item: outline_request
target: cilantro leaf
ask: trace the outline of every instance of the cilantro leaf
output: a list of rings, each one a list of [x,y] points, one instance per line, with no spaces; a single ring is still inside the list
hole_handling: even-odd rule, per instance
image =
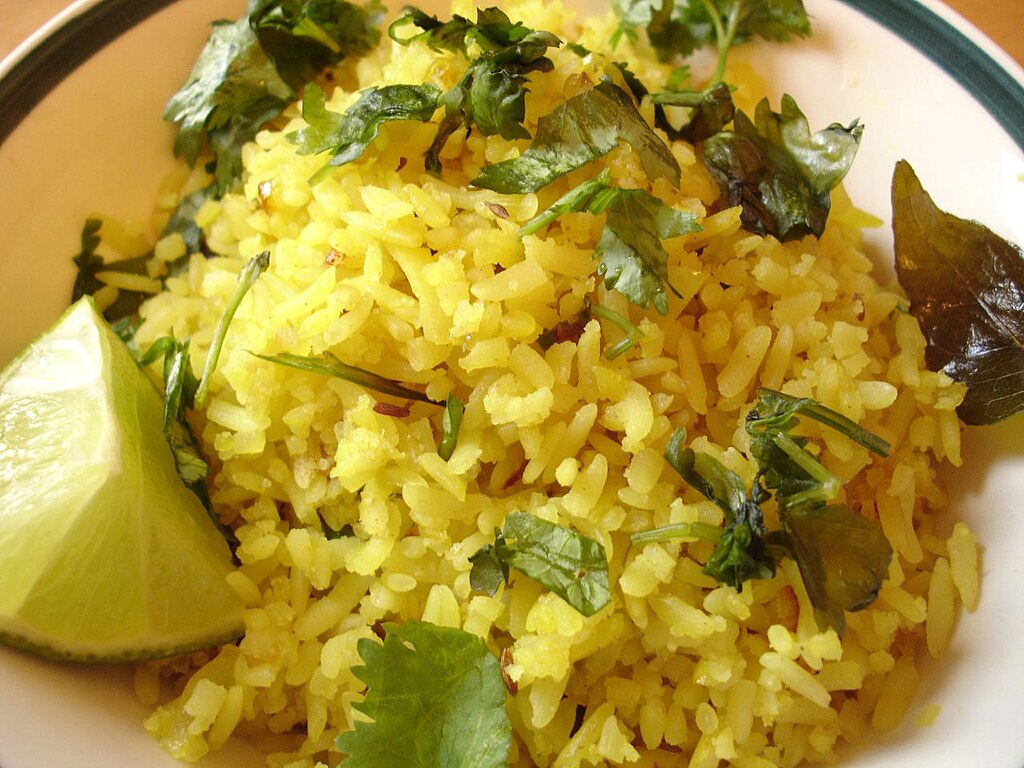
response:
[[[556,179],[605,155],[621,143],[629,145],[638,156],[647,175],[653,179],[664,177],[677,186],[680,179],[680,168],[670,150],[640,115],[630,95],[607,79],[596,86],[570,99],[539,120],[536,134],[529,148],[519,157],[485,167],[473,181],[474,185],[506,193],[523,193],[537,191]]]
[[[409,620],[399,625],[386,625],[383,644],[364,638],[356,646],[364,665],[352,668],[352,673],[367,685],[366,698],[352,707],[372,718],[372,722],[356,722],[353,730],[339,735],[336,740],[337,749],[346,755],[340,764],[345,768],[506,768],[511,747],[511,725],[505,709],[506,692],[500,665],[481,639],[465,631]]]
[[[649,41],[660,59],[666,61],[676,55],[687,56],[700,47],[714,40],[715,30],[707,11],[700,2],[682,2],[677,4],[671,0],[613,0],[612,7],[618,19],[618,26],[611,40],[613,47],[617,45],[620,38],[625,36],[635,41],[638,36],[638,30],[645,30]]]
[[[879,526],[844,505],[829,505],[788,509],[782,519],[784,530],[820,626],[832,626],[841,635],[845,629],[845,611],[857,612],[875,601],[883,580],[887,577],[893,549]]]
[[[494,545],[485,545],[468,559],[472,566],[470,573],[470,585],[473,590],[484,592],[489,595],[494,595],[500,586],[509,580],[510,572],[509,564],[498,555],[498,547],[505,544],[503,534],[500,529],[495,529],[495,536],[496,541]]]
[[[507,516],[503,530],[496,531],[495,544],[484,547],[472,557],[471,583],[492,594],[498,587],[497,574],[507,581],[510,566],[552,591],[585,616],[592,616],[611,601],[608,561],[603,546],[595,540],[564,527],[527,513],[515,512]]]
[[[622,189],[608,202],[606,223],[597,244],[596,253],[601,259],[597,272],[603,276],[606,287],[617,290],[638,306],[645,307],[651,302],[660,314],[665,315],[668,310],[668,299],[666,291],[668,255],[661,240],[701,230],[694,213],[671,208],[645,190],[635,189]]]
[[[782,240],[797,239],[808,234],[819,236],[823,233],[830,206],[830,192],[842,179],[849,169],[858,148],[863,129],[856,119],[848,128],[835,123],[812,135],[805,117],[791,97],[785,94],[782,100],[782,113],[773,113],[766,99],[757,104],[754,123],[741,111],[735,115],[733,131],[725,131],[709,137],[702,143],[704,160],[720,188],[726,205],[742,205],[741,219],[746,229],[759,234],[770,234]]]
[[[929,367],[967,385],[967,393],[957,412],[961,419],[971,425],[991,424],[1024,410],[1024,318],[1020,312],[1024,302],[1024,255],[1020,247],[1003,239],[980,224],[953,216],[937,207],[908,163],[901,161],[896,165],[892,185],[893,224],[897,277],[910,299],[910,311],[918,320],[927,341],[926,358]]]
[[[288,135],[289,140],[297,144],[299,154],[317,154],[330,151],[332,158],[311,178],[311,184],[321,180],[331,168],[340,166],[359,158],[368,145],[376,138],[383,122],[403,120],[429,121],[439,105],[440,89],[433,85],[389,85],[374,87],[363,91],[355,102],[340,114],[327,110],[325,93],[315,83],[306,86],[302,103],[302,115],[308,126]]]
[[[233,22],[215,22],[209,38],[183,87],[169,99],[163,118],[180,124],[174,151],[194,166],[206,143],[214,154],[214,197],[225,193],[241,170],[241,147],[253,138],[262,125],[280,114],[294,100],[298,87],[321,68],[336,62],[344,56],[369,50],[379,34],[373,25],[380,19],[380,5],[372,3],[362,9],[342,0],[253,0],[249,15]]]
[[[712,83],[721,82],[728,52],[732,46],[755,36],[777,42],[810,35],[810,22],[801,0],[654,0],[615,0],[613,7],[619,18],[619,26],[612,43],[624,34],[635,39],[638,29],[645,29],[649,40],[661,59],[667,60],[676,55],[688,55],[698,48],[712,43],[717,47],[718,61]]]
[[[279,114],[292,100],[294,92],[278,73],[273,63],[261,49],[247,18],[232,22],[217,22],[187,81],[169,101],[163,119],[181,124],[175,144],[175,154],[184,156],[189,165],[195,165],[206,139],[214,153],[217,194],[225,193],[241,170],[240,147],[253,138],[261,125]]]
[[[375,46],[380,36],[379,27],[386,13],[384,6],[375,0],[369,0],[359,5],[338,0],[256,0],[249,15],[249,24],[256,34],[261,48],[273,62],[278,72],[294,91],[299,91],[305,83],[312,81],[321,71],[346,56],[365,54]]]
[[[674,209],[644,190],[615,188],[608,185],[610,175],[606,168],[599,175],[576,186],[519,229],[522,236],[536,232],[564,213],[584,210],[594,214],[607,213],[606,222],[596,247],[595,256],[601,259],[597,269],[609,289],[617,290],[635,304],[646,308],[651,302],[661,314],[667,314],[668,302],[666,290],[668,255],[662,244],[662,240],[701,230],[693,212]]]

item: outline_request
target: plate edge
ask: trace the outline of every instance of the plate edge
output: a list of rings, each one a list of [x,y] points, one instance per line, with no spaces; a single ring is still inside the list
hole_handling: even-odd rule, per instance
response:
[[[880,24],[898,36],[958,82],[995,120],[1020,149],[1024,152],[1024,83],[1020,74],[1012,72],[990,55],[970,36],[923,3],[915,0],[837,0],[845,5]],[[965,21],[970,31],[996,48],[995,44]]]
[[[40,102],[68,76],[93,55],[127,31],[177,0],[100,0],[85,8],[76,4],[42,28],[14,51],[3,63],[8,65],[0,80],[0,145],[4,142]]]

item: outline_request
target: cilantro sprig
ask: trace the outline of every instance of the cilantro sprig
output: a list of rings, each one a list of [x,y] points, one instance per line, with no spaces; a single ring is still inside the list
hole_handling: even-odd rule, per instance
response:
[[[610,186],[610,173],[605,169],[595,177],[576,186],[520,228],[520,235],[533,234],[568,212],[585,211],[595,215],[606,214],[606,221],[595,250],[595,257],[601,258],[597,270],[603,277],[607,288],[617,290],[638,306],[645,307],[651,304],[663,316],[668,310],[668,255],[661,241],[700,230],[695,213],[669,207],[660,199],[641,189],[623,189]]]
[[[759,472],[749,492],[739,477],[713,456],[687,448],[685,430],[675,432],[666,446],[665,458],[688,484],[724,510],[725,524],[721,530],[701,523],[671,525],[632,535],[634,545],[686,537],[713,541],[715,545],[703,572],[739,590],[747,580],[772,577],[779,559],[788,556],[796,562],[819,624],[844,631],[846,611],[858,611],[873,602],[887,573],[893,550],[878,525],[843,504],[833,502],[841,490],[839,480],[807,450],[808,439],[792,433],[802,415],[836,430],[878,455],[887,456],[890,446],[878,436],[810,398],[795,398],[770,389],[759,389],[757,402],[747,417],[746,429]],[[762,506],[774,497],[782,529],[767,531]]]
[[[635,39],[639,29],[645,30],[651,44],[661,59],[667,60],[677,55],[687,56],[703,46],[713,45],[717,52],[717,65],[711,83],[721,83],[729,50],[735,45],[756,36],[772,41],[779,42],[810,35],[810,22],[801,0],[614,0],[613,7],[619,19],[619,24],[612,41],[614,45],[622,35]]]
[[[500,8],[479,9],[476,22],[457,15],[445,23],[413,7],[389,26],[388,34],[399,44],[421,43],[436,49],[462,54],[470,63],[457,83],[439,97],[446,113],[425,156],[425,167],[434,174],[441,171],[440,154],[451,135],[460,128],[471,129],[475,126],[483,136],[499,135],[508,140],[531,138],[524,125],[527,77],[530,73],[550,71],[554,66],[546,51],[563,44],[558,37],[546,31],[530,29],[521,22],[513,23]],[[422,31],[408,37],[399,33],[409,25]]]
[[[429,121],[439,107],[441,90],[433,84],[413,85],[387,85],[370,88],[362,92],[357,100],[341,114],[326,109],[326,96],[318,85],[312,83],[306,86],[302,102],[302,115],[308,126],[287,135],[288,139],[297,145],[299,154],[316,154],[330,152],[331,158],[310,180],[311,185],[318,183],[334,168],[358,159],[379,133],[381,125],[386,122],[409,120],[423,122]]]
[[[212,510],[206,484],[208,465],[202,457],[198,442],[187,419],[187,411],[201,407],[204,403],[212,376],[218,364],[230,324],[242,300],[269,265],[270,251],[264,251],[249,261],[240,272],[236,287],[217,324],[202,374],[198,378],[192,369],[189,339],[181,340],[172,335],[158,338],[145,350],[132,349],[140,366],[146,367],[162,359],[164,384],[163,430],[172,451],[178,473],[184,482],[200,499],[208,511]],[[231,542],[232,535],[210,512],[211,516]]]

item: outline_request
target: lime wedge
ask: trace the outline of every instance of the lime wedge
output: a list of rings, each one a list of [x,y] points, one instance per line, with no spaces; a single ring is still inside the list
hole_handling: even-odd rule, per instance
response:
[[[0,373],[0,641],[49,656],[80,661],[111,661],[170,656],[229,641],[241,635],[243,606],[225,578],[232,568],[229,548],[196,496],[182,484],[162,430],[162,397],[88,299],[82,299]]]

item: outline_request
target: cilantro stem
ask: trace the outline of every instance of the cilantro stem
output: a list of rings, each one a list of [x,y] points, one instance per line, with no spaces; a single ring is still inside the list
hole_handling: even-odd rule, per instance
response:
[[[518,236],[523,237],[535,233],[558,218],[563,213],[588,209],[592,203],[595,196],[607,186],[611,179],[610,171],[604,168],[597,176],[582,183],[573,188],[559,198],[550,206],[524,224],[518,231]],[[589,211],[594,214],[600,211]]]
[[[835,498],[841,485],[839,479],[818,462],[813,456],[799,445],[785,433],[778,431],[772,431],[770,435],[772,442],[789,457],[812,478],[821,484],[820,488],[814,490],[812,497],[824,500]],[[795,494],[787,499],[787,506],[791,506],[798,497],[805,496],[806,492]],[[805,498],[800,501],[808,500]]]
[[[275,355],[252,353],[255,357],[277,364],[317,374],[341,379],[390,396],[414,400],[438,406],[445,406],[444,402],[432,400],[423,393],[361,368],[346,364],[329,352],[325,352],[321,357],[300,356],[288,353],[279,353]]]
[[[625,333],[626,337],[618,342],[606,346],[603,352],[606,359],[613,360],[620,356],[635,345],[644,335],[640,329],[626,318],[610,309],[599,304],[591,306],[591,314],[596,317],[610,322]]]
[[[445,404],[442,421],[443,435],[438,447],[438,455],[447,462],[451,457],[456,447],[464,413],[464,402],[453,394],[449,394]]]
[[[200,407],[204,401],[208,390],[210,378],[217,365],[227,333],[228,328],[242,300],[260,276],[269,267],[270,251],[264,251],[249,261],[241,271],[235,291],[220,318],[214,333],[206,363],[195,394],[195,407]]]
[[[730,5],[726,26],[723,27],[720,13],[711,0],[701,0],[703,6],[708,14],[714,27],[718,52],[718,57],[716,69],[712,78],[711,85],[717,84],[723,81],[726,60],[738,27],[740,10],[744,0],[737,0]]]
[[[760,397],[764,393],[769,393],[773,397],[786,403],[806,416],[834,429],[879,456],[887,457],[891,448],[889,443],[877,435],[862,427],[852,420],[833,410],[809,398],[797,398],[778,391],[761,388],[758,393]]]
[[[704,92],[700,91],[665,91],[651,94],[651,103],[656,104],[689,107],[693,108],[700,105],[704,97]]]
[[[631,544],[641,544],[665,542],[683,538],[695,538],[718,543],[724,530],[709,523],[697,523],[682,523],[672,524],[631,534]]]

